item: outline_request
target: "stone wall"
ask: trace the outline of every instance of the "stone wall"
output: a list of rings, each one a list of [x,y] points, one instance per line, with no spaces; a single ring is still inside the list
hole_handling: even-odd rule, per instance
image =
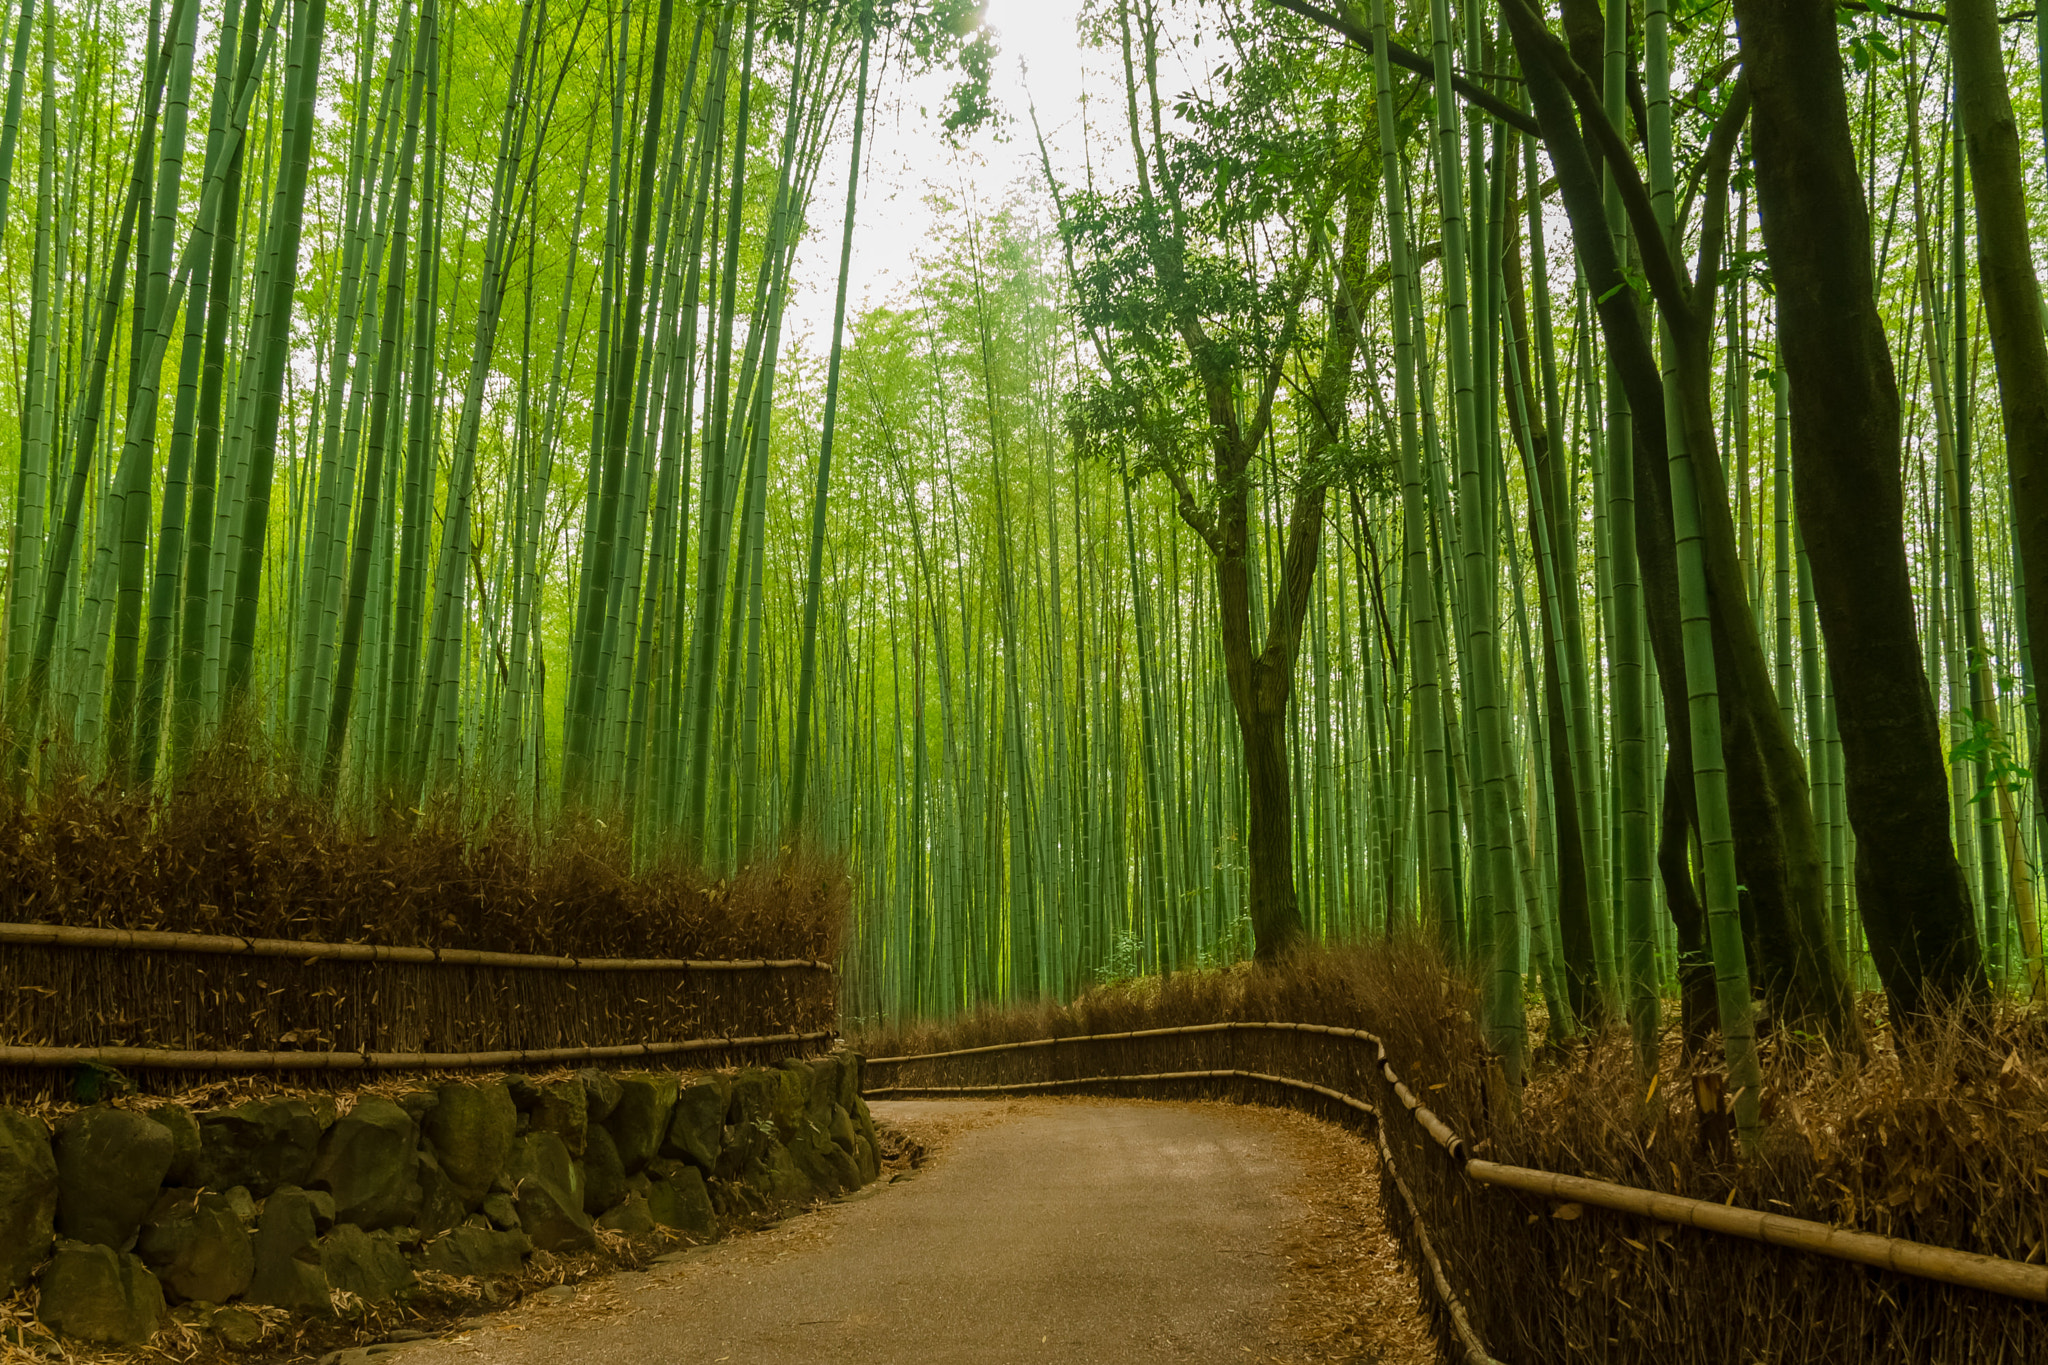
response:
[[[197,1112],[177,1104],[94,1105],[65,1115],[53,1131],[42,1119],[0,1107],[0,1294],[37,1285],[39,1319],[59,1336],[103,1346],[147,1339],[173,1304],[188,1303],[229,1345],[262,1329],[249,1304],[328,1316],[355,1304],[407,1303],[440,1277],[519,1276],[531,1255],[594,1249],[600,1229],[634,1239],[668,1228],[701,1242],[735,1222],[869,1183],[879,1172],[874,1126],[860,1097],[860,1058],[844,1053],[733,1072],[523,1075],[356,1096],[344,1113],[333,1095],[268,1098]]]

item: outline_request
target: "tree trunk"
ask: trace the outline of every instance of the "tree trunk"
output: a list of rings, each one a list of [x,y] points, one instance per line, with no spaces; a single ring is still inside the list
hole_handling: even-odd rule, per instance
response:
[[[1691,872],[1691,832],[1696,823],[1689,739],[1675,727],[1667,755],[1657,857],[1676,931],[1681,1007],[1681,1040],[1687,1057],[1705,1056],[1712,1036],[1719,1029],[1720,1019],[1712,959],[1706,930],[1706,913]]]
[[[1798,754],[1786,732],[1742,587],[1712,424],[1711,365],[1705,338],[1713,317],[1713,284],[1719,261],[1704,261],[1699,285],[1683,278],[1683,266],[1673,259],[1683,300],[1659,299],[1676,337],[1680,421],[1699,470],[1702,531],[1739,877],[1748,892],[1750,943],[1760,981],[1777,1014],[1844,1032],[1852,1027],[1846,978],[1838,956],[1830,952],[1815,841]],[[1589,80],[1533,11],[1511,5],[1508,12],[1532,94],[1610,352],[1634,414],[1635,519],[1647,622],[1667,716],[1685,716],[1687,702],[1679,634],[1677,565],[1663,387],[1644,322],[1614,249],[1592,154],[1578,120],[1598,114]],[[1674,904],[1685,889],[1669,885],[1673,863],[1660,856]],[[1715,132],[1731,149],[1735,123]],[[1717,228],[1719,207],[1708,207],[1704,221]]]
[[[1921,667],[1904,542],[1900,408],[1896,379],[1874,291],[1867,209],[1856,166],[1837,44],[1835,8],[1824,0],[1735,0],[1741,51],[1754,101],[1754,159],[1766,252],[1778,290],[1781,351],[1791,384],[1792,457],[1797,504],[1837,698],[1849,815],[1857,836],[1857,881],[1865,928],[1895,1016],[1914,1017],[1946,998],[1981,994],[1986,985],[1967,892],[1947,831],[1945,784],[1933,700]]]
[[[1291,685],[1291,659],[1283,662],[1263,656],[1249,665],[1253,683],[1248,705],[1241,699],[1235,709],[1242,739],[1248,786],[1246,841],[1249,864],[1249,905],[1257,961],[1273,962],[1299,941],[1302,931],[1295,887],[1291,835],[1291,779],[1287,751],[1287,708]]]

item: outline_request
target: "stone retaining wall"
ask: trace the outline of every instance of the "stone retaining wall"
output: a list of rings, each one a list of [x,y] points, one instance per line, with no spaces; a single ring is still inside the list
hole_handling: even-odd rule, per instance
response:
[[[665,1228],[708,1241],[726,1224],[867,1184],[880,1170],[873,1123],[860,1096],[860,1058],[846,1053],[730,1072],[612,1074],[604,1071],[454,1082],[392,1094],[359,1094],[344,1110],[333,1095],[267,1098],[198,1113],[178,1104],[97,1105],[70,1113],[57,1124],[0,1107],[0,1295],[37,1285],[40,1321],[59,1336],[103,1346],[148,1339],[172,1303],[195,1305],[179,1317],[206,1322],[226,1344],[252,1344],[262,1324],[244,1303],[324,1316],[362,1304],[407,1303],[438,1278],[519,1276],[531,1254],[593,1249],[600,1229],[632,1238]]]

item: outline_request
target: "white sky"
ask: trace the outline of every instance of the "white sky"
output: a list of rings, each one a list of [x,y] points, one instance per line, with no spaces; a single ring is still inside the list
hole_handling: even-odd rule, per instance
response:
[[[1027,102],[1027,83],[1061,180],[1078,181],[1084,172],[1082,92],[1092,91],[1099,103],[1091,117],[1096,154],[1124,157],[1117,103],[1100,53],[1083,53],[1075,33],[1080,0],[989,0],[987,18],[999,48],[992,86],[998,122],[955,149],[941,126],[958,70],[948,67],[911,79],[894,67],[887,73],[878,105],[871,105],[848,299],[849,322],[870,306],[905,304],[935,222],[935,210],[925,201],[932,192],[991,211],[1016,188],[1039,192],[1043,180]],[[839,139],[827,152],[812,202],[813,235],[801,246],[796,264],[796,289],[785,324],[797,346],[819,358],[828,350],[844,203],[851,120],[850,108]]]

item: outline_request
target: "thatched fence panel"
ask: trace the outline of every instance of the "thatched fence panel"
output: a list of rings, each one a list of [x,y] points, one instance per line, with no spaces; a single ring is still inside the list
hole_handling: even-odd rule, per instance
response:
[[[39,1059],[33,1049],[140,1049],[185,1054],[557,1054],[612,1048],[623,1058],[646,1054],[646,1045],[725,1039],[816,1038],[836,1027],[836,977],[827,964],[807,962],[709,962],[564,958],[248,940],[0,924],[0,1088],[10,1099],[47,1093],[66,1065]],[[774,1060],[776,1044],[751,1043],[749,1060]],[[159,1090],[179,1078],[160,1074],[143,1083]],[[307,1071],[338,1069],[309,1057]],[[289,1070],[273,1061],[260,1070]]]

